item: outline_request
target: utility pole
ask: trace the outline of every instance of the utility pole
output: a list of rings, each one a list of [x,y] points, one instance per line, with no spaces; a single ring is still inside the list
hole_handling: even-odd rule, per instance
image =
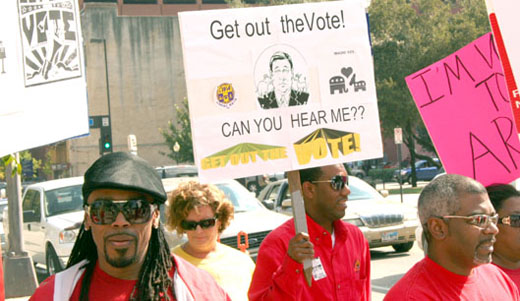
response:
[[[33,263],[31,257],[24,251],[23,236],[22,229],[23,223],[21,185],[21,178],[18,172],[11,176],[14,166],[19,160],[19,154],[15,153],[16,162],[12,162],[7,166],[6,171],[8,203],[9,231],[8,238],[9,244],[4,263],[4,273],[9,276],[4,278],[5,290],[5,298],[29,296],[33,294],[38,285]]]
[[[108,65],[107,52],[106,39],[103,38],[99,39],[90,39],[90,42],[95,43],[102,43],[103,45],[104,60],[105,66],[105,72],[106,92],[107,96],[108,116],[108,125],[103,121],[103,127],[101,127],[101,133],[100,146],[101,144],[100,153],[102,156],[104,152],[113,152],[112,133],[111,109],[110,98],[109,80]]]
[[[402,158],[401,151],[401,146],[403,142],[402,135],[402,128],[394,128],[394,141],[397,147],[397,153],[399,165],[398,164],[399,175],[398,182],[399,180],[401,204],[402,202],[403,204],[403,192],[402,185],[403,181],[401,171],[401,162]]]

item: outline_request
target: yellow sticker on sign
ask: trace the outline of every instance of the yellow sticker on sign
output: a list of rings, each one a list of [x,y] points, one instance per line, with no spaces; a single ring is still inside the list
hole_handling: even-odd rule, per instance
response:
[[[345,156],[353,152],[360,152],[360,136],[358,133],[346,132],[323,128],[314,131],[294,144],[294,147],[299,165],[303,165],[308,164],[313,157],[316,160],[322,159],[330,156],[336,159],[340,157],[340,155]]]

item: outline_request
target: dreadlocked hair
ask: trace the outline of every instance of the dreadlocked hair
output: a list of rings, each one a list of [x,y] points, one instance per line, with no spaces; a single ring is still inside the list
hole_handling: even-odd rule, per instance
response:
[[[137,284],[138,300],[169,300],[168,290],[172,288],[172,280],[168,273],[174,264],[170,252],[169,247],[164,235],[162,223],[158,229],[152,227],[152,230],[147,253],[139,273]],[[84,265],[85,269],[79,301],[88,301],[88,295],[90,288],[91,280],[97,260],[97,249],[92,237],[91,231],[86,231],[83,224],[79,231],[77,239],[70,256],[67,265],[67,269],[87,258],[88,263]]]
[[[168,244],[165,238],[162,225],[161,223],[158,229],[152,227],[152,231],[148,248],[143,264],[139,273],[139,279],[137,283],[138,293],[138,300],[169,300],[168,289],[172,289],[172,280],[169,274],[169,272],[173,265],[173,263]]]
[[[80,262],[85,259],[87,259],[88,263],[84,265],[85,271],[82,284],[79,301],[88,301],[88,295],[91,282],[92,275],[98,258],[97,253],[97,249],[92,237],[91,231],[85,231],[83,223],[80,228],[76,242],[73,247],[72,251],[67,264],[67,268],[68,268]]]

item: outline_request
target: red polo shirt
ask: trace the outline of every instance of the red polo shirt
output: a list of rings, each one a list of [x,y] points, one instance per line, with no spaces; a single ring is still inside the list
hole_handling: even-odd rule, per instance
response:
[[[304,266],[290,258],[287,253],[289,240],[295,236],[294,219],[290,220],[271,232],[264,240],[260,247],[257,259],[256,266],[249,292],[250,301],[264,300],[370,300],[371,289],[370,284],[370,253],[368,243],[359,229],[355,226],[339,220],[334,223],[335,244],[333,248],[331,234],[307,216],[307,222],[310,239],[314,246],[315,257],[320,259],[324,272],[319,280],[313,279],[311,288],[306,283],[302,271]]]
[[[473,269],[471,274],[467,276],[456,274],[446,269],[435,262],[428,257],[426,257],[414,265],[390,290],[385,297],[386,301],[397,300],[466,300],[470,301],[477,300],[481,300],[492,301],[490,300],[502,301],[506,300],[511,301],[519,300],[518,290],[513,282],[502,271],[492,264],[483,264]]]

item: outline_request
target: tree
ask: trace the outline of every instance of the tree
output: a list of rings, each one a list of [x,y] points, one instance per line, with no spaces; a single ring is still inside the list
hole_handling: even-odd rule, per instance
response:
[[[8,176],[12,176],[15,173],[19,173],[22,177],[22,181],[28,181],[36,179],[38,174],[39,169],[46,173],[45,167],[42,163],[42,160],[35,159],[32,155],[30,151],[27,150],[19,152],[19,163],[14,155],[7,155],[1,158],[3,164],[0,164],[0,179],[6,180]],[[15,162],[12,175],[6,175],[5,172],[6,168],[11,162]],[[30,176],[25,175],[23,172],[23,166],[24,162],[30,162],[30,170],[26,170]]]
[[[423,145],[429,150],[434,150],[433,146],[414,102],[405,82],[404,78],[409,75],[447,56],[490,30],[484,0],[387,0],[385,1],[372,1],[368,11],[370,18],[371,36],[373,47],[376,83],[380,116],[384,135],[392,136],[394,128],[399,127],[403,128],[403,143],[409,148],[412,171],[412,183],[416,187],[416,178],[415,163],[416,157],[432,160],[427,156],[416,153],[416,143]]]
[[[10,154],[5,156],[1,158],[2,164],[0,164],[0,179],[7,180],[7,177],[13,176],[15,172],[21,173],[22,167],[20,163],[21,162],[16,161],[16,157],[14,155]],[[9,175],[5,174],[7,166],[13,162],[15,162],[12,175]]]
[[[160,153],[172,159],[177,163],[185,162],[186,163],[193,163],[194,161],[191,128],[189,116],[188,98],[185,98],[180,105],[175,104],[176,116],[176,122],[169,121],[167,130],[166,131],[159,129],[165,140],[170,152],[169,153],[161,152]],[[178,151],[174,151],[174,147],[176,143],[179,145]]]

